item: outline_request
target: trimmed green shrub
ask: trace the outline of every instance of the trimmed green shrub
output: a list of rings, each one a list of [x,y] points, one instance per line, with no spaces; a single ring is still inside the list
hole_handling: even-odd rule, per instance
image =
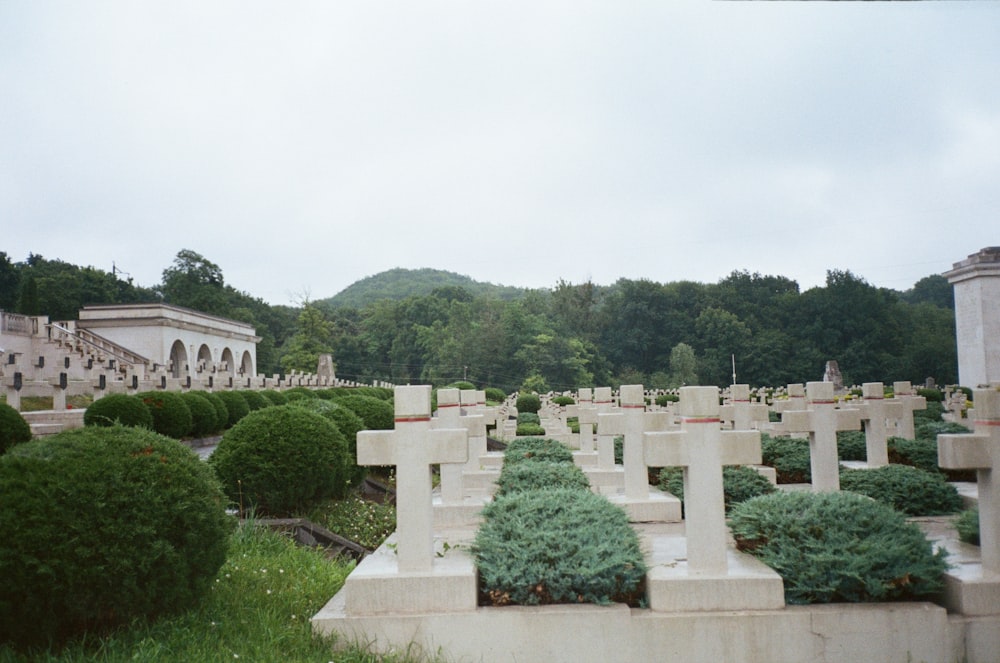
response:
[[[614,460],[617,465],[622,465],[624,461],[624,436],[615,436],[613,441],[614,453]]]
[[[519,412],[517,416],[517,420],[518,424],[540,424],[540,418],[538,414],[534,412]]]
[[[786,602],[793,604],[840,602],[871,602],[926,599],[943,589],[943,573],[947,567],[945,550],[934,550],[917,525],[907,522],[903,514],[884,504],[851,492],[780,492],[753,498],[734,507],[730,515],[730,526],[739,549],[753,554],[774,569],[784,580]]]
[[[893,464],[873,469],[842,469],[840,473],[841,490],[847,490],[864,495],[885,503],[910,516],[925,516],[957,513],[962,507],[962,500],[955,487],[947,482],[940,474],[928,472],[911,466]]]
[[[317,399],[321,397],[313,390],[305,387],[292,387],[294,388],[287,389],[282,392],[288,401],[292,401],[300,399]]]
[[[935,438],[912,440],[893,436],[888,439],[887,446],[889,459],[891,463],[916,467],[928,472],[939,472],[937,443]]]
[[[508,395],[501,389],[493,387],[487,387],[485,390],[485,396],[487,401],[498,403],[504,402]]]
[[[246,390],[240,392],[249,407],[250,411],[258,410],[271,405],[270,401],[268,400],[257,391],[253,390]]]
[[[0,455],[16,444],[30,441],[32,437],[30,426],[19,412],[5,403],[0,403]]]
[[[457,389],[462,390],[475,390],[476,388],[475,384],[467,381],[458,381],[448,384],[445,388]]]
[[[523,424],[518,424],[516,431],[516,435],[521,436],[540,436],[545,434],[545,429],[540,424],[528,423]]]
[[[980,532],[979,513],[978,509],[970,509],[962,512],[954,522],[955,527],[961,541],[974,545],[980,546]]]
[[[216,421],[213,431],[222,431],[227,427],[229,418],[229,412],[223,400],[215,392],[196,391],[191,392],[206,399],[211,403],[216,413]]]
[[[915,424],[921,421],[942,421],[942,416],[945,411],[944,405],[940,402],[935,402],[928,400],[925,409],[921,410],[914,410],[913,415]]]
[[[531,393],[520,393],[517,398],[516,403],[516,407],[519,413],[524,412],[530,412],[537,413],[541,406],[540,398],[537,394]]]
[[[581,469],[573,463],[540,461],[518,462],[504,467],[496,481],[498,488],[496,495],[502,496],[527,490],[566,488],[589,491],[590,487],[589,480]]]
[[[338,398],[337,403],[351,410],[363,420],[367,430],[391,430],[395,427],[394,407],[392,403],[372,396],[358,395],[349,395]]]
[[[106,427],[118,424],[125,426],[141,427],[153,430],[153,418],[149,409],[140,398],[126,394],[109,394],[93,402],[84,413],[84,426],[101,426]]]
[[[915,420],[915,435],[917,439],[921,439],[936,440],[936,437],[941,434],[963,434],[972,432],[969,428],[954,422],[939,421]]]
[[[367,467],[357,466],[357,433],[364,429],[364,422],[351,410],[335,402],[319,399],[301,399],[290,404],[319,414],[335,425],[344,439],[347,451],[343,481],[338,480],[338,487],[342,482],[346,487],[359,485],[367,473]],[[340,499],[344,495],[338,493],[334,496]]]
[[[537,437],[528,437],[513,440],[508,444],[504,454],[504,467],[529,460],[573,463],[572,451],[560,442],[555,440]]]
[[[515,493],[501,498],[485,506],[482,513],[484,521],[477,534],[472,549],[478,570],[481,602],[487,605],[573,603],[596,603],[625,602],[635,605],[642,598],[645,566],[637,535],[629,525],[626,512],[601,496],[582,490],[563,488]]]
[[[137,394],[138,398],[148,407],[153,419],[153,429],[158,433],[176,439],[180,439],[190,433],[192,425],[192,416],[188,406],[178,393],[166,391],[150,391]]]
[[[562,406],[574,405],[577,402],[572,397],[568,396],[556,396],[551,399],[551,402],[557,405]]]
[[[916,388],[916,394],[925,398],[928,405],[935,402],[939,403],[943,401],[944,394],[941,390],[934,388]]]
[[[264,398],[271,402],[272,405],[283,405],[288,403],[288,399],[283,393],[273,389],[269,389],[267,390],[263,390],[259,392]]]
[[[0,458],[0,493],[5,497],[0,519],[0,641],[47,645],[84,631],[96,631],[189,608],[205,593],[225,559],[232,520],[224,514],[224,497],[209,467],[191,450],[174,440],[142,428],[116,426],[75,429],[18,446]]]
[[[725,509],[727,513],[736,505],[753,497],[773,493],[776,489],[770,482],[752,467],[742,466],[724,466],[723,471],[723,482]],[[662,469],[659,475],[658,485],[660,489],[670,493],[683,501],[684,497],[682,468],[676,467]]]
[[[867,449],[866,436],[863,431],[837,431],[837,447],[839,460],[844,461],[867,461]]]
[[[665,407],[670,403],[679,401],[679,396],[675,394],[662,394],[655,397],[655,402],[658,406]]]
[[[209,400],[192,392],[186,392],[180,394],[186,404],[191,412],[192,418],[192,425],[189,434],[195,438],[202,438],[207,436],[216,431],[217,413],[215,408]]]
[[[226,433],[209,460],[221,481],[226,495],[243,510],[253,508],[259,513],[282,516],[305,511],[321,500],[343,493],[346,487],[336,484],[347,459],[347,446],[343,436],[333,423],[318,414],[292,404],[263,409],[250,413]]]
[[[793,483],[807,483],[811,481],[811,471],[809,445],[808,440],[788,437],[772,437],[765,433],[761,433],[762,463],[775,468],[778,484]]]
[[[250,408],[241,392],[229,390],[214,393],[222,400],[225,405],[228,412],[228,418],[226,424],[226,428],[231,428],[250,412]]]

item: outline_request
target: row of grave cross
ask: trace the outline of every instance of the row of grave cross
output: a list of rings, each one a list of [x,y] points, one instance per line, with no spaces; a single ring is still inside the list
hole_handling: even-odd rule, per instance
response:
[[[641,498],[648,491],[647,468],[677,466],[684,468],[688,562],[691,574],[726,574],[726,534],[722,466],[760,463],[760,432],[751,430],[722,430],[718,388],[714,387],[687,387],[680,389],[680,430],[667,430],[662,413],[646,412],[642,387],[634,384],[620,389],[621,411],[610,412],[610,391],[595,390],[593,408],[581,397],[580,418],[584,442],[593,435],[589,429],[596,423],[601,437],[624,436],[625,491]],[[485,422],[496,417],[481,407],[468,416],[459,416],[458,390],[439,390],[438,418],[431,417],[431,386],[408,386],[395,388],[395,429],[390,431],[364,431],[357,434],[358,463],[364,465],[396,465],[398,515],[397,538],[398,569],[401,573],[430,571],[434,561],[431,465],[442,466],[442,484],[446,484],[445,472],[460,473],[485,452]],[[939,436],[940,466],[952,469],[975,469],[978,473],[983,570],[1000,574],[1000,491],[992,468],[1000,467],[1000,391],[980,390],[975,393],[974,434]],[[839,489],[836,444],[837,430],[859,430],[861,420],[885,422],[887,404],[872,391],[860,408],[836,409],[831,383],[808,383],[805,396],[810,408],[783,410],[780,431],[809,433],[815,491]],[[882,452],[869,448],[870,458]],[[915,402],[901,407],[920,407]],[[474,449],[469,440],[477,439]]]

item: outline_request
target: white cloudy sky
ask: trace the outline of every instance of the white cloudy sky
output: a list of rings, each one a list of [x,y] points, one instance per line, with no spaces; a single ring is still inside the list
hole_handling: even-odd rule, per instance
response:
[[[873,284],[901,290],[1000,239],[1000,2],[861,3],[608,1],[342,2],[0,0],[0,249],[17,261],[31,253],[110,270],[113,262],[142,285],[155,285],[180,249],[195,250],[221,267],[228,284],[276,304],[331,296],[360,278],[394,267],[434,267],[502,284],[550,288],[560,279],[610,284],[620,277],[714,282],[736,269],[788,276],[805,289],[824,283],[826,269],[850,269]]]

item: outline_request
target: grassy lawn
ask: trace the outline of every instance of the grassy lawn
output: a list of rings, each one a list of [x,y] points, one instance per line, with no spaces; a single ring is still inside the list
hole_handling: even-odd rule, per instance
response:
[[[251,525],[240,526],[232,536],[229,556],[208,594],[195,609],[151,623],[137,623],[102,638],[92,636],[72,642],[61,649],[20,654],[0,645],[0,662],[44,661],[66,663],[137,661],[150,662],[316,662],[320,663],[401,662],[424,660],[403,655],[382,658],[357,647],[333,653],[333,641],[313,637],[309,620],[340,588],[355,563],[328,559],[320,552],[296,546],[289,537]],[[352,519],[346,512],[358,513],[357,520],[370,523],[373,515],[366,502],[360,505],[347,501],[327,508],[346,524]],[[370,525],[366,531],[376,538],[375,528]],[[376,506],[379,513],[392,507]]]

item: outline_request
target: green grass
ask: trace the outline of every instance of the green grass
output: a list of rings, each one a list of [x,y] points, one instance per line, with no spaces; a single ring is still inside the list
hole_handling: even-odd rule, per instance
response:
[[[102,638],[91,636],[70,643],[60,650],[27,654],[14,652],[0,644],[0,662],[112,663],[129,661],[158,662],[307,662],[370,663],[427,660],[405,654],[383,657],[355,647],[339,652],[332,652],[333,641],[313,637],[309,619],[340,589],[354,562],[329,560],[320,552],[296,546],[289,537],[250,525],[239,528],[233,535],[230,553],[211,590],[200,606],[188,612],[151,623],[138,623]]]
[[[350,495],[344,499],[328,501],[310,512],[309,519],[336,534],[354,541],[371,550],[377,548],[396,528],[396,508],[389,504],[380,504],[364,500],[356,495]]]

